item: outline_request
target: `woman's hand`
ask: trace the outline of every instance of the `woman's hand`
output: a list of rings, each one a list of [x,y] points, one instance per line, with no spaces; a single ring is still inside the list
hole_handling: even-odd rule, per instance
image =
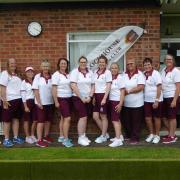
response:
[[[7,101],[3,101],[3,108],[6,109],[7,109],[11,106],[9,102]]]
[[[115,111],[119,113],[121,111],[122,107],[122,106],[123,105],[119,104],[115,107]]]
[[[41,103],[38,103],[37,105],[42,111],[43,107]]]
[[[95,106],[95,101],[96,103],[95,98],[94,96],[92,102],[93,106]]]
[[[55,102],[55,107],[57,108],[61,107],[60,106],[59,102]]]
[[[172,107],[170,108],[175,108],[176,106],[176,100],[172,99],[174,100],[172,101],[170,106]]]
[[[157,101],[155,101],[152,106],[154,108],[152,109],[157,109],[159,105],[159,102]]]
[[[26,106],[25,107],[25,112],[30,112],[29,108]]]
[[[86,98],[86,103],[90,103],[91,99],[91,97],[86,97],[85,100]]]
[[[102,106],[106,103],[106,99],[104,97],[101,102],[101,106]]]

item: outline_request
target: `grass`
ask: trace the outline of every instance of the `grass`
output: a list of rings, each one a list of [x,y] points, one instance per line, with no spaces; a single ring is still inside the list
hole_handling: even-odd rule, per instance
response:
[[[10,161],[8,160],[15,161],[49,161],[54,160],[58,161],[81,160],[116,160],[161,160],[171,160],[180,161],[180,149],[175,147],[159,147],[155,148],[151,147],[141,147],[119,148],[114,148],[114,149],[102,147],[83,148],[81,147],[70,148],[56,147],[47,148],[43,149],[34,147],[36,148],[12,148],[8,149],[2,148],[0,150],[0,162],[5,161]]]
[[[35,148],[12,148],[10,149],[0,148],[0,179],[3,180],[33,180],[42,180],[46,179],[51,180],[57,179],[74,180],[83,180],[87,179],[98,180],[111,180],[117,179],[123,180],[128,179],[139,180],[143,179],[150,180],[154,179],[157,180],[173,180],[180,179],[180,175],[179,171],[180,167],[180,149],[175,147],[127,147],[110,149],[112,148],[98,147],[87,148],[77,147],[73,148],[53,147],[43,149],[34,147]]]

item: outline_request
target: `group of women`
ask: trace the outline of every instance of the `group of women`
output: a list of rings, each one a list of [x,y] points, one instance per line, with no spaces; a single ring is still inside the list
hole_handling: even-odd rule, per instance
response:
[[[78,115],[77,131],[78,133],[78,144],[82,146],[86,146],[90,145],[91,141],[86,134],[87,121],[89,116],[93,115],[93,118],[101,132],[100,136],[95,139],[95,143],[104,143],[109,139],[108,128],[108,117],[112,121],[115,132],[115,137],[111,139],[110,147],[117,147],[123,145],[123,140],[129,140],[131,144],[138,144],[140,137],[140,133],[141,127],[144,117],[148,128],[149,134],[145,141],[159,144],[160,138],[159,132],[161,127],[161,118],[168,131],[168,135],[162,138],[162,143],[171,143],[177,140],[175,133],[176,127],[176,115],[180,101],[179,95],[180,93],[180,72],[175,66],[174,60],[173,56],[168,54],[165,59],[166,68],[162,70],[161,74],[153,68],[152,61],[150,58],[145,58],[143,62],[144,68],[144,72],[138,70],[134,59],[128,59],[126,63],[127,70],[123,73],[119,73],[120,69],[118,63],[112,63],[109,70],[107,67],[108,63],[108,59],[102,55],[98,58],[98,64],[99,68],[93,72],[87,68],[88,60],[83,56],[79,58],[79,66],[69,73],[69,61],[65,58],[59,58],[57,65],[57,70],[54,74],[50,75],[50,63],[46,60],[42,61],[41,66],[41,72],[35,75],[33,67],[27,67],[25,70],[25,79],[22,81],[17,71],[15,59],[9,59],[7,65],[7,70],[2,71],[0,76],[1,96],[1,118],[3,122],[4,136],[3,145],[6,147],[12,147],[15,143],[20,144],[26,142],[31,144],[35,143],[40,147],[47,147],[49,143],[53,143],[53,139],[49,136],[51,123],[54,117],[54,105],[60,113],[60,121],[59,126],[60,134],[57,141],[61,143],[66,147],[72,147],[73,143],[69,136],[72,108],[74,108]],[[19,138],[19,120],[24,119],[24,127],[25,139]],[[12,123],[13,139],[10,139],[10,129]],[[124,128],[124,137],[121,131],[121,121]]]

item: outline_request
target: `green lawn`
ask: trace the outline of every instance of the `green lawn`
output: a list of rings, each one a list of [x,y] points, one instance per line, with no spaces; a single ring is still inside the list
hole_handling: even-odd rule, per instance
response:
[[[0,148],[0,180],[37,180],[45,179],[50,180],[58,179],[73,180],[112,180],[116,179],[125,180],[139,180],[143,179],[148,180],[176,180],[180,179],[180,149],[173,147],[126,147],[111,149],[112,148],[90,147],[86,148],[80,147],[69,148],[59,147],[51,147],[43,149],[34,147],[32,148],[12,148],[8,149],[4,148]]]
[[[102,160],[157,160],[179,160],[180,162],[180,148],[170,147],[145,147],[115,148],[97,147],[87,147],[89,148],[77,147],[71,148],[57,147],[43,148],[45,149],[39,148],[34,147],[32,148],[10,148],[8,149],[4,148],[0,148],[0,161],[13,160],[17,161],[27,161],[34,160],[47,161],[51,160],[62,161],[86,159],[89,160],[97,159]]]

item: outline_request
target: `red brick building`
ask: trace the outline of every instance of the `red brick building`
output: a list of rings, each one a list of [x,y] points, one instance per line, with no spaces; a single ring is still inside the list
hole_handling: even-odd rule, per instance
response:
[[[75,1],[71,2],[63,1],[49,1],[52,3],[43,3],[44,1],[40,3],[31,3],[17,3],[13,4],[0,0],[0,54],[1,68],[5,69],[7,59],[13,57],[17,60],[18,69],[23,73],[24,68],[30,65],[35,67],[37,72],[42,59],[49,59],[52,65],[52,71],[55,70],[57,61],[59,57],[67,57],[70,61],[72,69],[75,63],[79,54],[86,54],[88,50],[82,50],[86,46],[92,48],[111,32],[121,27],[131,25],[137,25],[146,24],[145,28],[147,31],[133,46],[126,54],[124,61],[130,57],[134,57],[140,69],[142,66],[142,62],[145,57],[151,57],[155,66],[159,67],[160,47],[160,7],[157,1],[131,1],[124,0],[114,1],[85,1],[81,2]],[[33,21],[37,21],[42,25],[43,31],[39,36],[35,37],[30,36],[27,31],[27,25]],[[89,134],[97,131],[91,119],[88,126]],[[53,132],[58,132],[58,121],[56,120],[53,125]],[[72,131],[76,133],[76,128],[73,124]],[[76,53],[77,48],[80,53]],[[20,2],[27,2],[28,0],[22,1]]]

